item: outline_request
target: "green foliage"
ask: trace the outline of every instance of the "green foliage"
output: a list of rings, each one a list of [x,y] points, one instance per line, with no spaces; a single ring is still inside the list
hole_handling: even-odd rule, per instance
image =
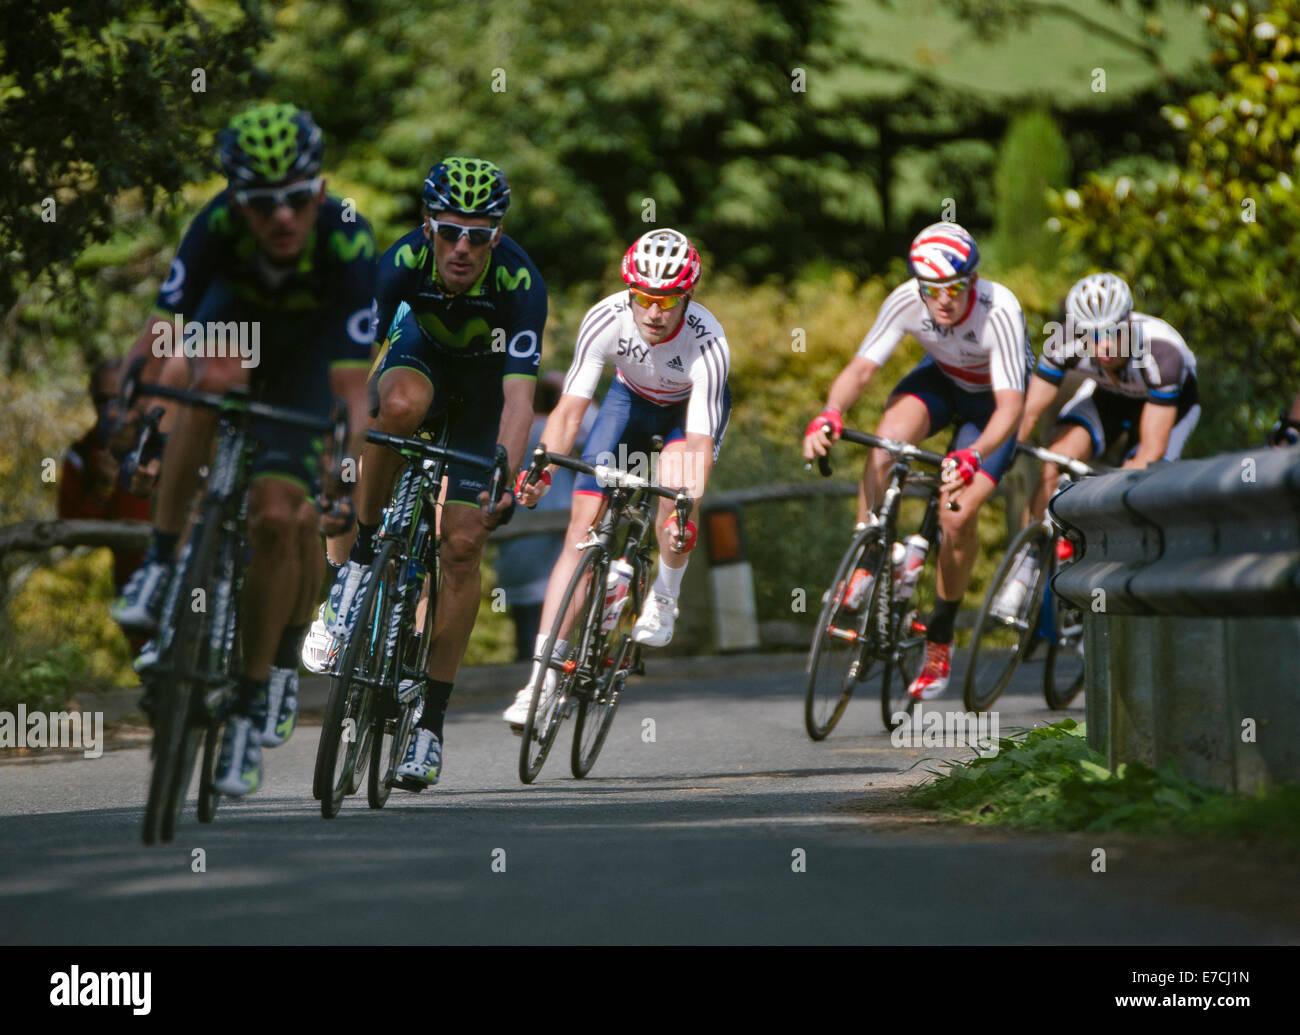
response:
[[[1300,0],[1276,0],[1272,3],[1203,9],[1218,42],[1215,88],[1163,113],[1182,138],[1185,152],[1179,169],[1159,178],[1091,177],[1078,189],[1055,194],[1053,208],[1065,251],[1085,268],[1114,268],[1131,282],[1138,307],[1168,320],[1184,334],[1198,358],[1198,378],[1206,414],[1195,437],[1202,453],[1257,445],[1276,414],[1300,384],[1300,322],[1300,199],[1292,176],[1300,140],[1300,68],[1295,49],[1300,30]]]
[[[62,272],[65,289],[76,283],[65,274],[83,247],[110,234],[113,198],[126,188],[142,188],[147,198],[156,191],[175,192],[210,161],[214,96],[196,88],[195,69],[203,69],[222,108],[243,97],[252,80],[252,49],[265,35],[255,0],[203,4],[202,15],[184,0],[122,0],[116,3],[69,4],[55,0],[6,0],[0,22],[0,142],[6,173],[0,180],[0,253],[7,257],[6,273],[0,277],[0,311],[8,310],[26,283],[51,266]]]
[[[1039,110],[1022,113],[1013,120],[999,151],[995,182],[997,205],[997,255],[1002,262],[1011,265],[1039,265],[1047,260],[1053,245],[1046,224],[1049,214],[1047,190],[1064,188],[1069,170],[1069,158],[1064,141],[1050,113]]]
[[[1249,795],[1233,795],[1183,779],[1171,766],[1159,772],[1141,764],[1121,764],[1112,774],[1103,756],[1088,748],[1081,725],[1070,719],[1000,740],[998,754],[951,765],[947,773],[908,792],[908,802],[970,823],[1059,830],[1122,831],[1216,834],[1231,836],[1270,835],[1300,845],[1300,786],[1284,785]]]
[[[59,710],[66,704],[72,685],[84,674],[85,664],[83,657],[73,644],[63,643],[56,646],[42,645],[35,646],[21,644],[13,638],[0,633],[0,711],[14,711],[21,702],[31,711]]]

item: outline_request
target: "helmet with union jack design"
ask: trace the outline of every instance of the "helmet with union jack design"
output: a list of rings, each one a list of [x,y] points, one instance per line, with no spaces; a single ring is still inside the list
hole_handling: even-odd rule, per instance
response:
[[[926,227],[914,239],[909,249],[908,262],[911,273],[919,280],[936,283],[967,278],[977,270],[980,259],[979,250],[973,237],[961,226],[952,222],[939,222]]]
[[[675,229],[663,228],[650,231],[640,237],[626,252],[622,265],[622,277],[629,287],[643,291],[681,293],[690,292],[700,280],[701,266],[699,254],[686,237]]]

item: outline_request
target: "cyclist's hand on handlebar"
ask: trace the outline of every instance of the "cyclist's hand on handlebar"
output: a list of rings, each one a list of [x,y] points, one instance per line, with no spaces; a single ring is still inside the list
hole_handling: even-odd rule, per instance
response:
[[[319,530],[327,538],[344,534],[352,530],[356,518],[355,507],[349,494],[335,497],[322,496],[317,504],[320,511]]]
[[[529,469],[525,468],[520,470],[514,485],[514,495],[519,503],[530,509],[534,508],[549,489],[552,481],[550,473],[546,469],[542,471],[538,480],[533,484],[527,484]]]
[[[697,528],[696,523],[688,518],[686,522],[684,535],[680,530],[678,522],[678,515],[675,510],[668,518],[665,525],[665,534],[670,537],[672,548],[675,553],[684,554],[692,551],[697,539]],[[678,538],[682,539],[683,545],[679,550],[678,546]]]
[[[154,490],[160,477],[161,457],[156,457],[150,460],[131,466],[128,459],[123,461],[120,471],[121,480],[129,493],[140,498],[148,497]]]
[[[507,524],[513,516],[516,504],[516,499],[513,493],[507,490],[502,493],[494,511],[488,512],[490,499],[489,493],[485,490],[479,493],[478,502],[483,514],[486,527],[492,530]]]
[[[843,420],[840,411],[831,407],[827,408],[811,421],[805,431],[803,446],[803,455],[806,460],[810,460],[827,455],[832,443],[843,434]]]

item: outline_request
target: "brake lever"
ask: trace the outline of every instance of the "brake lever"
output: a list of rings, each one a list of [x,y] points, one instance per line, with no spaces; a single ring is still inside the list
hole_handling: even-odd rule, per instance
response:
[[[494,456],[494,465],[492,471],[489,492],[489,499],[488,514],[495,514],[508,474],[508,455],[503,445],[497,444]]]

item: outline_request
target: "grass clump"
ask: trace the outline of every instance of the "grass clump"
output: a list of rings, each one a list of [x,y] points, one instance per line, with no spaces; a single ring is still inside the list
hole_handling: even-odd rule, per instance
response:
[[[1055,830],[1198,834],[1234,837],[1269,837],[1300,849],[1300,786],[1290,784],[1258,789],[1254,794],[1232,794],[1184,779],[1171,766],[1159,771],[1136,763],[1122,764],[1112,773],[1103,756],[1087,747],[1082,725],[1068,719],[1000,740],[998,754],[950,764],[947,772],[907,793],[908,804],[934,809],[948,817],[970,823]]]

